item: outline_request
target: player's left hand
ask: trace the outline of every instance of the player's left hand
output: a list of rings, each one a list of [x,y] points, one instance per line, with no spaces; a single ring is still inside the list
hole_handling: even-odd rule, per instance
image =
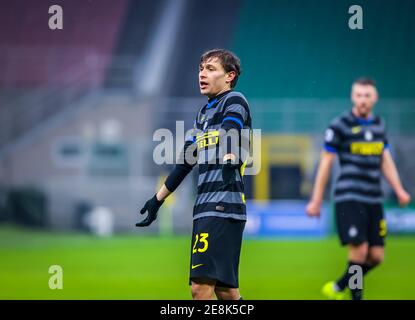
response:
[[[157,217],[157,213],[164,201],[165,200],[161,201],[158,200],[156,195],[154,195],[154,197],[147,201],[144,206],[140,211],[141,214],[144,214],[148,210],[148,214],[146,218],[142,221],[136,224],[137,227],[145,227],[150,225]]]
[[[399,190],[396,195],[398,195],[397,196],[399,203],[400,206],[403,207],[407,206],[411,200],[411,196],[403,189],[401,190]]]

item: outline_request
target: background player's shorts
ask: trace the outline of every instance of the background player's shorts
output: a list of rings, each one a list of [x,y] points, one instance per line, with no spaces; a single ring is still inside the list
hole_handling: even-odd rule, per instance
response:
[[[238,277],[238,270],[243,231],[245,226],[245,221],[225,218],[213,217],[205,217],[193,220],[193,227],[191,253],[190,276],[190,284],[192,279],[199,278],[216,280],[216,285],[222,287],[239,288]]]
[[[337,202],[335,206],[336,216],[336,221],[337,229],[342,245],[351,244],[359,244],[363,242],[368,242],[370,246],[384,246],[384,239],[387,233],[386,224],[384,217],[383,204],[370,204],[354,201]]]

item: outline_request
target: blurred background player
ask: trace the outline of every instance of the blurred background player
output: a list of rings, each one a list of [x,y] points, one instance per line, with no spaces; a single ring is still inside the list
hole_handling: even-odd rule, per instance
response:
[[[150,225],[156,218],[158,210],[168,195],[174,192],[196,163],[191,164],[187,156],[197,154],[199,167],[198,193],[193,213],[193,228],[190,279],[193,299],[212,299],[216,293],[217,299],[232,300],[240,300],[238,273],[242,236],[246,219],[246,209],[242,176],[244,166],[240,152],[231,148],[231,141],[226,144],[219,143],[227,138],[222,139],[220,131],[238,133],[243,129],[251,129],[251,119],[248,103],[241,93],[232,91],[236,84],[241,71],[239,58],[231,52],[221,49],[214,49],[203,54],[200,61],[199,76],[200,93],[208,97],[208,103],[199,110],[194,126],[195,134],[187,138],[181,157],[183,163],[177,164],[155,196],[147,202],[141,211],[141,215],[148,211],[148,217],[135,225],[141,227]]]
[[[378,99],[377,89],[373,80],[366,78],[360,78],[353,83],[351,95],[353,106],[352,111],[347,111],[332,121],[325,134],[325,143],[320,162],[311,199],[306,209],[307,214],[312,217],[318,217],[320,213],[324,190],[329,177],[331,168],[337,153],[339,157],[341,172],[337,181],[334,196],[337,229],[342,245],[349,245],[348,263],[344,274],[336,281],[328,282],[321,291],[328,299],[344,299],[343,292],[348,285],[353,272],[348,270],[352,266],[360,266],[363,275],[381,263],[384,258],[384,241],[387,231],[382,202],[381,175],[385,177],[395,192],[401,206],[406,206],[410,201],[410,196],[403,188],[394,162],[391,156],[385,130],[385,122],[378,116],[373,115],[372,110]],[[362,288],[351,289],[352,300],[362,300]]]

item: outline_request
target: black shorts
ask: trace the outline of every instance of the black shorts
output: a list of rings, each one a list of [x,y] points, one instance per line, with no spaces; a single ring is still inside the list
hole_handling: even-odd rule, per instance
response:
[[[239,263],[243,232],[245,225],[245,221],[237,220],[228,218],[210,217],[205,217],[193,220],[193,229],[192,238],[189,285],[193,279],[200,278],[204,279],[215,280],[218,287],[239,288],[238,273]]]
[[[337,230],[341,241],[342,245],[351,244],[359,244],[364,242],[368,242],[370,246],[384,246],[384,239],[387,232],[386,221],[384,218],[383,204],[369,204],[356,201],[343,201],[335,204]]]

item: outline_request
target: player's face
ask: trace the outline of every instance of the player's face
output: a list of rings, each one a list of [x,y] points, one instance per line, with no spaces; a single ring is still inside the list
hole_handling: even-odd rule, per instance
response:
[[[202,63],[199,67],[199,85],[201,94],[210,97],[212,97],[220,93],[230,89],[230,84],[235,76],[235,72],[226,72],[220,62],[218,58],[212,58]]]
[[[369,116],[373,108],[377,101],[378,97],[377,91],[375,87],[371,85],[354,84],[352,88],[351,98],[355,109],[359,116],[364,117]]]

